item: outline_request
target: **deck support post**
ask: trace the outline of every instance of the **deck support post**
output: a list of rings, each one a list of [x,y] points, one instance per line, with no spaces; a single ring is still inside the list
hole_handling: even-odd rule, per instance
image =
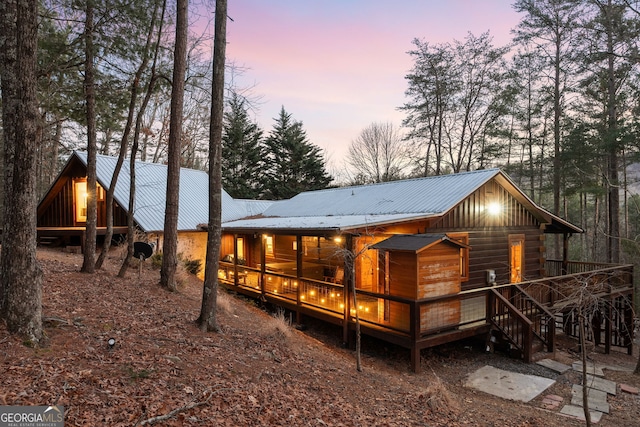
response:
[[[418,340],[420,336],[420,307],[416,301],[412,301],[410,304],[410,326],[411,348],[411,362],[412,368],[415,373],[419,373],[421,369],[421,365],[420,354],[421,351],[418,345]]]

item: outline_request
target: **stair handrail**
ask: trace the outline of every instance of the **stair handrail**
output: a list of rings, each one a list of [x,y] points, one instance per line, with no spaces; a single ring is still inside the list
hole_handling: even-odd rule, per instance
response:
[[[547,324],[547,331],[546,338],[543,336],[542,331],[538,332],[534,327],[534,332],[547,348],[547,351],[553,353],[555,346],[555,317],[551,311],[530,295],[521,287],[516,284],[515,288],[529,300],[543,315]]]
[[[494,288],[490,288],[489,292],[489,296],[492,296],[502,303],[507,309],[510,318],[514,318],[519,324],[523,326],[522,343],[520,343],[518,339],[512,335],[512,333],[502,326],[496,318],[497,314],[495,305],[491,303],[492,312],[488,314],[490,322],[502,332],[512,344],[516,346],[523,354],[523,357],[527,363],[531,363],[532,359],[533,326],[533,322],[521,312],[506,298]]]

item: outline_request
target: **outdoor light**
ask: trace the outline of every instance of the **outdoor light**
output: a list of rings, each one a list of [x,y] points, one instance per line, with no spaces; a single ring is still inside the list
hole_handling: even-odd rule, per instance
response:
[[[487,210],[490,215],[496,215],[500,214],[502,209],[500,204],[497,202],[492,202],[487,205]]]
[[[116,342],[115,338],[109,338],[107,342],[110,350],[113,349],[114,346]]]

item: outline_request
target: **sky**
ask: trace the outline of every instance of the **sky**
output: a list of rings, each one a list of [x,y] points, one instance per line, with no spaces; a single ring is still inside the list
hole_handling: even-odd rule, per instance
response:
[[[404,114],[397,109],[406,101],[404,94],[407,86],[404,78],[414,65],[407,52],[413,48],[412,40],[417,39],[431,43],[445,43],[463,39],[470,32],[477,36],[487,31],[494,37],[494,45],[506,45],[511,37],[510,32],[521,18],[512,8],[512,0],[234,0],[228,2],[227,45],[227,65],[234,64],[239,71],[233,73],[233,84],[239,88],[251,88],[250,94],[259,101],[255,103],[254,119],[267,134],[270,130],[282,107],[296,120],[302,122],[310,142],[326,150],[330,167],[337,168],[342,164],[349,145],[364,128],[375,122],[391,122],[399,128]]]

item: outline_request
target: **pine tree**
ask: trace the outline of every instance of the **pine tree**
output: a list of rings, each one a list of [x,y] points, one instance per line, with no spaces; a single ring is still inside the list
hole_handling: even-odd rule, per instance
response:
[[[265,142],[267,153],[265,159],[267,164],[265,176],[267,180],[264,184],[263,198],[278,200],[290,198],[301,192],[326,188],[332,179],[326,171],[320,148],[308,141],[301,122],[295,121],[289,113],[282,107],[279,115],[269,136]]]
[[[263,152],[261,144],[262,136],[262,131],[256,123],[252,123],[249,117],[245,100],[234,92],[228,102],[228,110],[224,116],[224,122],[222,142],[223,146],[222,171],[223,188],[234,198],[257,199],[261,192],[260,178],[263,168]]]

